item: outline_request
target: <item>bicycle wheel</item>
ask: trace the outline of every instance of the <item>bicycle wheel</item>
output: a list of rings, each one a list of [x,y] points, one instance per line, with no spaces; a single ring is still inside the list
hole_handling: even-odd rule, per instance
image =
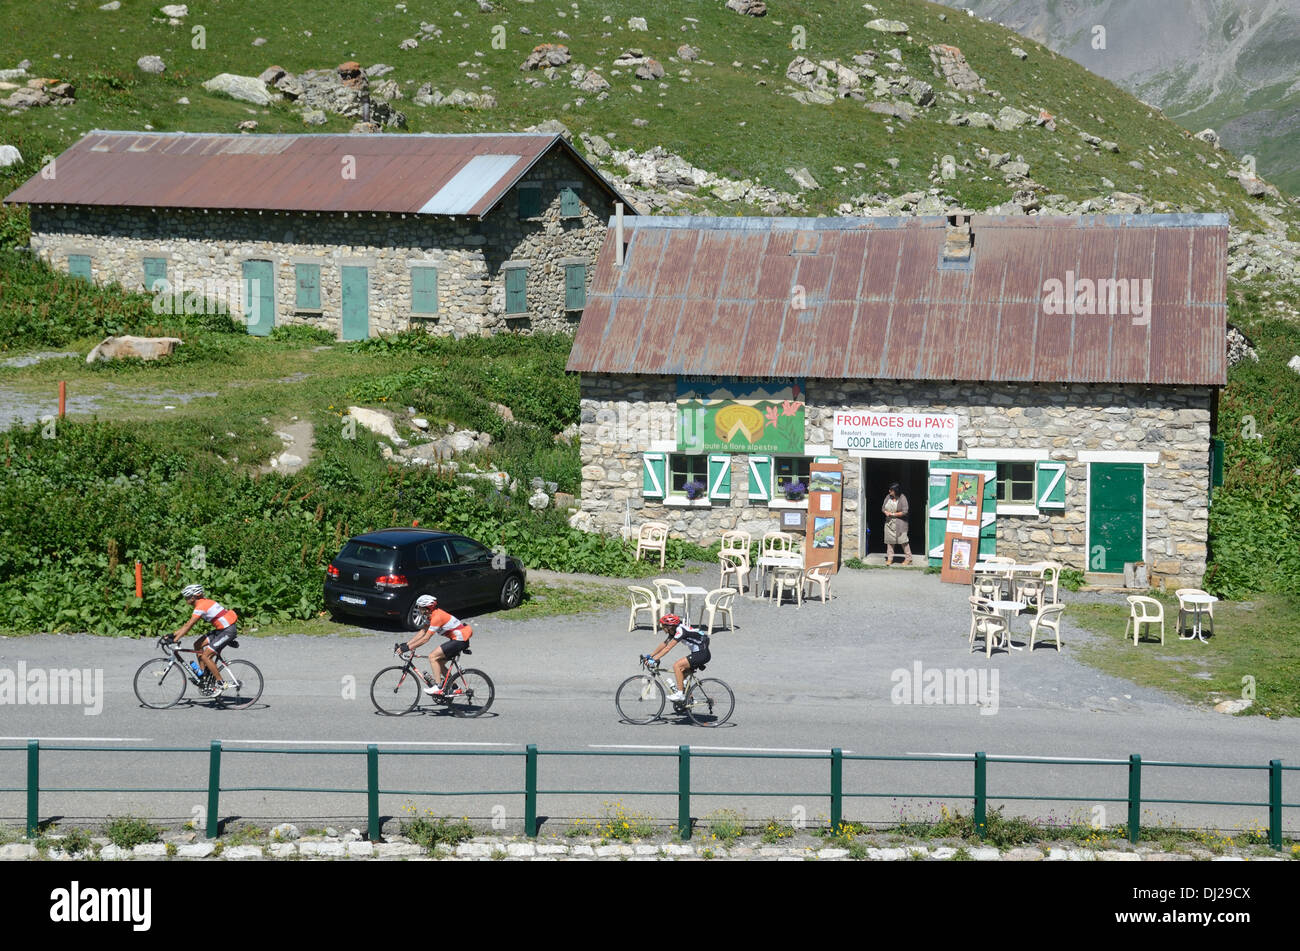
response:
[[[697,681],[687,693],[685,703],[686,711],[691,721],[698,725],[716,727],[726,722],[730,717],[734,709],[734,696],[729,686],[720,680],[712,678],[705,678]]]
[[[389,716],[400,716],[416,708],[420,699],[421,679],[415,671],[405,666],[393,666],[380,670],[372,680],[370,691],[371,701],[380,713]]]
[[[164,658],[154,658],[143,664],[134,675],[134,692],[141,703],[148,708],[163,709],[171,707],[178,703],[185,692],[187,679],[184,669],[178,664]]]
[[[451,679],[446,687],[445,699],[453,716],[468,718],[482,716],[490,707],[494,698],[494,685],[488,676],[479,669],[465,669]]]
[[[248,708],[260,698],[263,688],[263,678],[259,669],[249,661],[242,660],[221,661],[217,664],[223,680],[227,685],[222,691],[218,699],[222,705],[240,709]]]
[[[616,692],[616,706],[623,720],[635,724],[648,724],[661,716],[665,703],[665,695],[661,686],[655,678],[647,674],[640,674],[630,677],[621,684]]]

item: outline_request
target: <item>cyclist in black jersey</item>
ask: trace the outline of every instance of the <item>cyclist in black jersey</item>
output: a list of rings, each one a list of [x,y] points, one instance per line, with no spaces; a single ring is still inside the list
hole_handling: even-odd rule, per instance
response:
[[[676,680],[676,691],[668,696],[669,701],[680,702],[684,700],[684,678],[687,670],[700,670],[710,661],[709,636],[700,630],[687,624],[678,616],[670,614],[660,618],[659,625],[665,631],[666,639],[653,653],[641,656],[652,666],[657,666],[660,660],[680,641],[688,647],[688,654],[675,662],[672,669]]]

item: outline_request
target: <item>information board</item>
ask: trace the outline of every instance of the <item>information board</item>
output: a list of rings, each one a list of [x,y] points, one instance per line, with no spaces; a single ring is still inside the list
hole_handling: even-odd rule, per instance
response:
[[[946,521],[941,578],[942,582],[972,584],[974,564],[978,561],[985,477],[980,473],[954,472],[949,477],[949,501]]]
[[[814,463],[810,465],[805,554],[805,569],[824,564],[832,574],[837,571],[841,544],[843,485],[843,467],[837,463]]]

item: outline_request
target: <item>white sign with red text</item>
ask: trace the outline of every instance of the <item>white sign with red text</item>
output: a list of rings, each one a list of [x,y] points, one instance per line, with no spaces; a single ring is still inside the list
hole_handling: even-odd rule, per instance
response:
[[[953,415],[931,414],[898,414],[851,411],[841,411],[834,414],[832,447],[838,449],[882,451],[890,450],[913,452],[956,452],[958,448],[958,418]]]

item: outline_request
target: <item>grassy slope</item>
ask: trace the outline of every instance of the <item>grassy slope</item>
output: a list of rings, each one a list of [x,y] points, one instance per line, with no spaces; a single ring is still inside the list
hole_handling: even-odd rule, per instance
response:
[[[408,97],[422,81],[444,90],[491,86],[501,105],[493,111],[467,112],[402,105],[413,131],[473,131],[515,129],[558,115],[574,132],[615,133],[615,145],[643,149],[658,144],[711,171],[794,190],[784,168],[807,166],[824,188],[810,196],[809,213],[830,213],[838,203],[864,191],[898,193],[927,186],[930,169],[943,154],[974,157],[977,146],[1024,155],[1035,179],[1054,191],[1077,199],[1111,191],[1101,181],[1191,210],[1227,210],[1248,225],[1252,201],[1214,169],[1215,152],[1116,86],[1004,29],[925,2],[879,0],[877,16],[903,18],[912,28],[912,41],[863,29],[870,15],[855,3],[774,1],[766,18],[741,17],[715,1],[667,0],[648,11],[640,0],[612,0],[596,5],[502,3],[487,15],[469,1],[372,6],[338,0],[288,0],[275,4],[210,0],[192,4],[184,27],[156,21],[148,4],[127,0],[119,11],[101,12],[91,0],[58,5],[7,3],[0,65],[32,59],[31,74],[65,77],[78,85],[78,103],[70,108],[33,110],[7,120],[6,140],[20,147],[28,162],[0,177],[0,186],[13,186],[35,171],[41,155],[56,154],[92,127],[232,132],[237,122],[254,116],[263,132],[307,129],[285,103],[261,109],[205,92],[199,83],[221,71],[256,75],[273,62],[293,72],[333,66],[344,60],[391,64]],[[1035,114],[1041,106],[1064,120],[1055,134],[1036,127],[1008,133],[943,126],[950,106],[996,113],[1004,101],[978,94],[970,105],[941,102],[914,123],[892,123],[849,100],[824,107],[802,105],[783,93],[785,67],[795,55],[846,60],[866,48],[899,48],[910,73],[938,84],[925,47],[937,41],[960,45],[973,66],[1008,103]],[[566,31],[574,62],[599,67],[613,85],[609,99],[562,111],[580,94],[561,79],[540,90],[526,86],[518,66],[533,43],[555,39],[556,30]],[[668,67],[664,90],[645,82],[641,94],[631,90],[631,74],[610,75],[611,60],[629,46],[641,47]],[[947,184],[960,202],[980,208],[1009,199],[1012,189],[979,171]],[[690,82],[683,82],[671,57],[682,41],[698,46],[703,62],[690,65]],[[1120,142],[1120,154],[1096,152],[1079,141],[1074,127]],[[422,18],[444,30],[411,52],[397,49],[400,40],[418,34]],[[134,61],[144,54],[161,54],[169,68],[160,78],[139,72]],[[650,32],[631,32],[625,25],[631,15],[648,15]],[[206,29],[206,49],[191,49],[191,29],[198,24]],[[320,131],[345,131],[351,123],[334,116]],[[504,26],[505,49],[492,48],[492,27]],[[791,49],[796,26],[805,31],[807,49]],[[1023,63],[1007,52],[1015,44],[1031,50]],[[1136,157],[1148,168],[1139,172],[1126,164]],[[897,171],[883,164],[890,156],[901,159]],[[262,48],[250,45],[257,35],[269,39]],[[1168,164],[1178,175],[1157,174]]]

